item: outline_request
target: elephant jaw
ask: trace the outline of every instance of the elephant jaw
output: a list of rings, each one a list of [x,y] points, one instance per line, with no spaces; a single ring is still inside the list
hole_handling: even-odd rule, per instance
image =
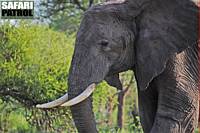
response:
[[[72,106],[77,104],[83,101],[89,97],[95,89],[95,83],[94,83],[90,85],[81,93],[81,94],[74,98],[68,101],[68,93],[67,93],[63,96],[51,102],[46,103],[42,104],[39,104],[35,106],[38,108],[44,108],[48,109],[49,108],[53,108],[59,106]]]

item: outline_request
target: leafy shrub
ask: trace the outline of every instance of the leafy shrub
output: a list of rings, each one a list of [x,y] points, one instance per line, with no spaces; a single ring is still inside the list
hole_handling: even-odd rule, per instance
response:
[[[68,37],[63,33],[56,32],[44,26],[32,25],[31,26],[25,23],[20,25],[16,27],[12,27],[8,25],[4,25],[1,30],[4,34],[4,39],[1,40],[0,47],[0,74],[1,72],[0,83],[1,89],[9,92],[14,91],[20,92],[21,96],[23,94],[30,100],[32,99],[33,101],[28,101],[31,102],[46,101],[50,99],[53,99],[62,93],[66,91],[67,87],[66,78],[67,80],[68,70],[70,65],[71,57],[73,50],[73,35],[69,35]]]
[[[25,108],[18,112],[23,112],[24,116],[29,123],[34,126],[39,130],[51,131],[62,130],[73,130],[74,132],[73,126],[68,109],[55,109],[51,111],[35,109],[34,104],[39,103],[46,102],[62,95],[66,92],[67,88],[67,77],[73,51],[74,35],[67,35],[67,36],[63,33],[54,31],[43,25],[34,25],[22,22],[18,25],[14,27],[8,24],[6,24],[0,27],[0,76],[0,94],[3,104],[7,103],[8,109],[12,107],[8,105],[11,101],[11,105],[16,104],[17,108]],[[20,128],[14,130],[18,130],[22,131],[22,127],[18,127]]]

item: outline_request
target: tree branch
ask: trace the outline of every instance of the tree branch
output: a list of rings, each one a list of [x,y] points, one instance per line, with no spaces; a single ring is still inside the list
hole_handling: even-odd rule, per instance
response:
[[[18,101],[26,106],[30,106],[28,107],[35,105],[37,105],[35,104],[39,102],[32,99],[25,94],[22,93],[22,92],[12,89],[8,89],[10,88],[2,89],[1,87],[0,96],[4,97],[9,96]]]

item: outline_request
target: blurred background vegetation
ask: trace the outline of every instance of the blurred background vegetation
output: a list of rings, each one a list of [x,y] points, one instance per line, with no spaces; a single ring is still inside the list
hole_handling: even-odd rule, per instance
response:
[[[73,52],[75,37],[83,14],[85,10],[93,5],[101,2],[104,0],[35,0],[35,19],[31,20],[0,20],[0,114],[0,132],[5,133],[73,133],[77,132],[70,114],[69,108],[58,108],[46,110],[36,109],[35,106],[37,103],[41,103],[53,100],[61,96],[66,92],[68,87],[67,84],[68,72]],[[115,88],[111,87],[104,82],[98,85],[93,95],[94,100],[93,105],[98,129],[100,133],[118,133],[122,132],[127,133],[141,133],[142,131],[138,116],[137,93],[136,84],[132,72],[128,71],[120,74],[120,78],[123,85],[124,91],[118,92]]]

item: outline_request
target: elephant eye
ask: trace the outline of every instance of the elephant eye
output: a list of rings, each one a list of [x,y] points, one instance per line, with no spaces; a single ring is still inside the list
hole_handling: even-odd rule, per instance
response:
[[[102,47],[107,47],[109,43],[108,40],[104,40],[100,41],[99,45],[104,46]]]

